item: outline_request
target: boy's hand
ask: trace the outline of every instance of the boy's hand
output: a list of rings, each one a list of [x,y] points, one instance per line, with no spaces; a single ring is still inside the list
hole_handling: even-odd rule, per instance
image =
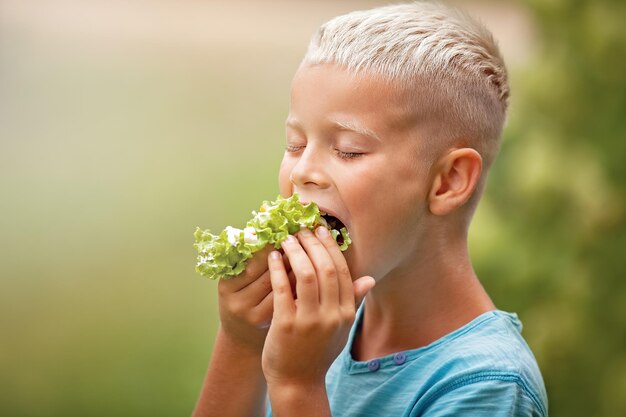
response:
[[[221,279],[218,284],[219,304],[219,311],[222,330],[232,343],[244,348],[261,353],[272,316],[273,306],[272,290],[267,260],[269,254],[274,247],[270,245],[257,253],[250,259],[244,272],[233,279]]]
[[[304,228],[297,234],[297,238],[291,237],[281,245],[295,275],[297,300],[293,296],[288,275],[279,252],[275,251],[271,253],[268,260],[273,295],[274,313],[263,351],[262,366],[268,385],[302,387],[323,385],[328,368],[344,347],[351,327],[355,318],[356,306],[362,298],[374,285],[374,279],[366,276],[353,282],[344,257],[337,244],[324,227],[319,227],[315,235],[309,230]]]

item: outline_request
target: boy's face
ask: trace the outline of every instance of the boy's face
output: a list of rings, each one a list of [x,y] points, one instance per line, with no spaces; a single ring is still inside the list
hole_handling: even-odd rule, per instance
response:
[[[429,190],[428,171],[418,150],[419,137],[414,122],[405,111],[406,99],[388,82],[376,76],[364,75],[356,76],[336,65],[302,66],[295,75],[292,85],[290,110],[286,125],[286,149],[279,173],[280,192],[284,197],[299,193],[303,202],[314,201],[325,211],[341,220],[349,231],[354,244],[344,253],[354,279],[367,274],[379,279],[394,269],[404,266],[418,247],[421,221],[427,210],[426,200]]]

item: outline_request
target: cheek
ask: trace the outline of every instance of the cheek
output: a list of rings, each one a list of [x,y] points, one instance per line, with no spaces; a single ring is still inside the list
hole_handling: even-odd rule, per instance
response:
[[[364,170],[353,176],[349,182],[352,186],[346,191],[352,195],[353,208],[357,211],[359,217],[367,219],[369,224],[374,225],[380,224],[380,229],[385,224],[401,228],[406,216],[416,212],[423,203],[426,190],[424,178],[420,176],[414,164],[409,161],[404,161],[400,158],[389,158],[381,163],[373,164],[368,170]]]
[[[378,171],[372,170],[362,175],[356,182],[364,185],[360,191],[354,214],[358,220],[357,243],[359,247],[356,263],[363,269],[362,273],[384,275],[400,261],[414,245],[425,206],[425,179],[419,175],[413,164],[403,164],[401,158],[396,158],[396,163],[378,167]]]
[[[291,174],[294,164],[289,161],[285,156],[280,165],[278,178],[280,194],[284,197],[288,197],[292,195],[292,184],[289,178]]]

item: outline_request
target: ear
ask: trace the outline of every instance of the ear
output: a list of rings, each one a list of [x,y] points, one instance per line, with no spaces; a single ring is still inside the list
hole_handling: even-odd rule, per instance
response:
[[[442,157],[437,165],[438,166],[429,195],[429,208],[432,213],[439,216],[448,214],[466,203],[472,195],[479,181],[482,169],[482,159],[480,155],[476,150],[469,148],[463,148],[459,149],[454,149]]]

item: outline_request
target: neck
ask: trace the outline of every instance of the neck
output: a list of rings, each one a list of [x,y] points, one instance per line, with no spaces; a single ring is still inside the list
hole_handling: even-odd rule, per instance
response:
[[[434,243],[433,239],[428,239],[430,250],[419,249],[409,261],[393,270],[377,282],[376,287],[368,293],[361,327],[354,342],[352,353],[356,360],[366,360],[404,350],[413,349],[427,345],[466,324],[481,314],[496,308],[478,280],[471,265],[465,238],[459,240]]]

